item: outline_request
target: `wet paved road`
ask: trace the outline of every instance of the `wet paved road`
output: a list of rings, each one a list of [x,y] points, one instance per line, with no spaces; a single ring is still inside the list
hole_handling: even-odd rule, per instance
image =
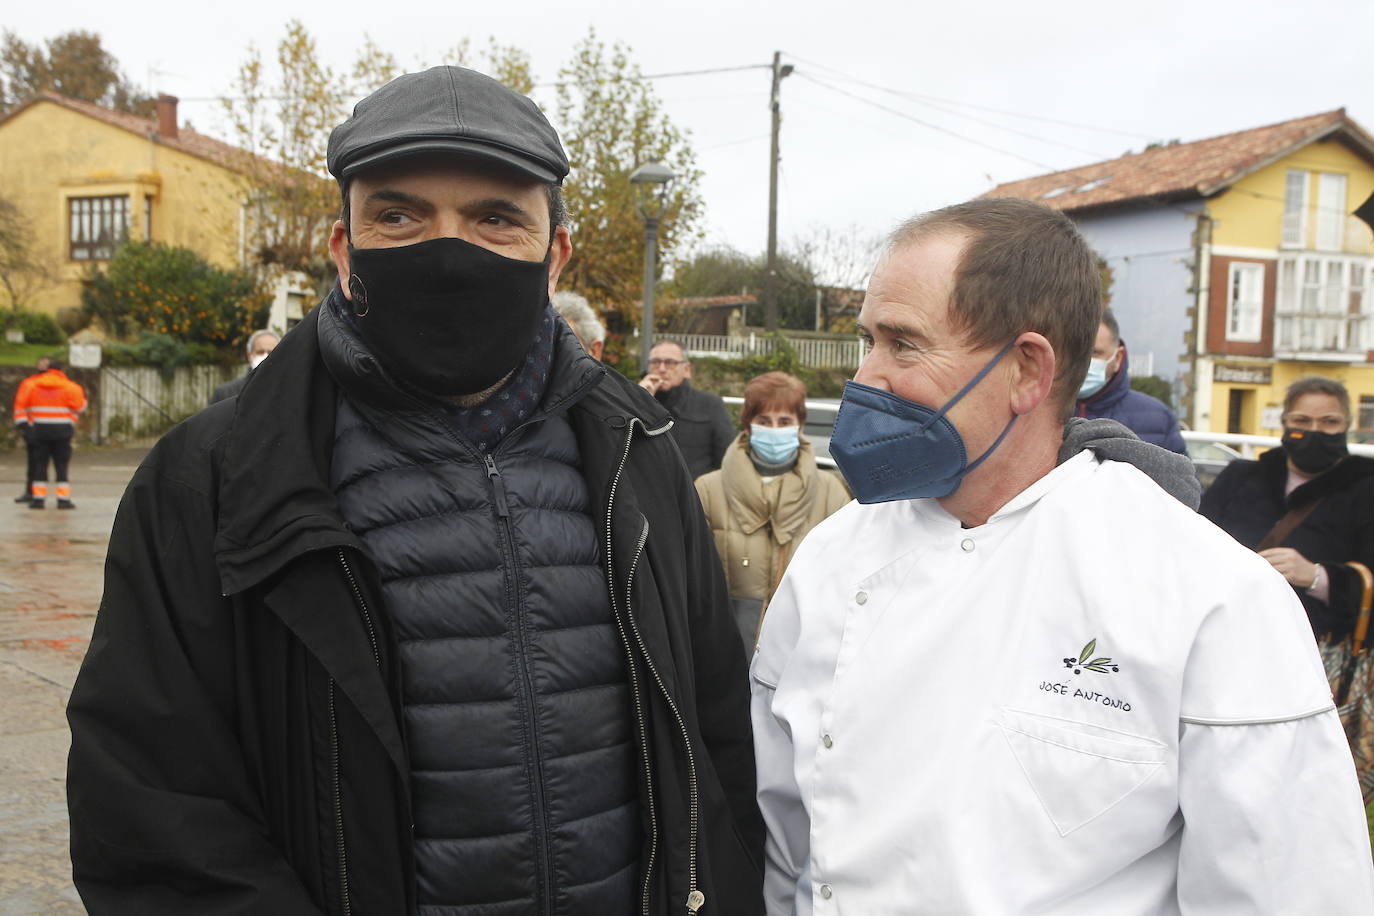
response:
[[[65,716],[66,701],[87,646],[100,596],[104,555],[118,499],[144,452],[88,448],[78,450],[72,465],[74,511],[56,511],[51,500],[42,513],[11,501],[23,489],[23,451],[0,451],[0,698],[0,848],[0,916],[23,914],[79,914],[84,912],[70,879],[64,784],[66,756],[70,741]]]

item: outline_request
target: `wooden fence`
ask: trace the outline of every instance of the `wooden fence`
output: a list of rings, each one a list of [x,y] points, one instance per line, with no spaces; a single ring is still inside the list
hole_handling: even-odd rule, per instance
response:
[[[92,398],[96,415],[91,418],[89,434],[96,442],[135,447],[149,447],[172,426],[206,406],[214,389],[238,374],[241,369],[202,365],[178,368],[165,377],[158,369],[146,367],[106,367],[99,370],[99,382]],[[781,345],[778,338],[754,333],[737,336],[696,335],[674,335],[691,356],[736,359],[772,353]],[[796,352],[801,365],[816,368],[856,369],[862,358],[861,342],[851,337],[816,338],[810,337],[787,337],[787,342]]]
[[[684,346],[689,356],[734,359],[771,354],[782,345],[777,337],[752,334],[737,336],[701,335],[670,335]],[[859,366],[863,354],[861,341],[853,337],[834,338],[788,337],[787,342],[796,352],[801,365],[814,368],[831,368],[854,369]]]
[[[237,375],[240,370],[210,365],[177,368],[166,378],[158,369],[145,367],[105,367],[100,370],[98,421],[94,433],[98,442],[135,447],[150,446],[172,426],[206,406],[214,389]]]

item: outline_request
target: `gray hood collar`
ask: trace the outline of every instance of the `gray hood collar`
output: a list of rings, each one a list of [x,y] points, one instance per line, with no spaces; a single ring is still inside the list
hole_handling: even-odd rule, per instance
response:
[[[1099,458],[1131,464],[1154,480],[1161,488],[1193,510],[1197,510],[1201,496],[1201,486],[1191,462],[1187,457],[1143,441],[1124,425],[1109,419],[1072,418],[1065,423],[1064,438],[1058,457],[1061,464],[1085,449],[1093,451]]]

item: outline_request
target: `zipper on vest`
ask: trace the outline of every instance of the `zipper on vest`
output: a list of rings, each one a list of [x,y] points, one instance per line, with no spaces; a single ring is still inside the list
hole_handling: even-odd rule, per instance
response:
[[[607,546],[607,574],[611,601],[618,631],[626,653],[638,738],[643,752],[644,772],[648,794],[648,812],[650,823],[650,842],[642,895],[642,916],[650,916],[650,905],[652,872],[656,863],[658,828],[654,802],[653,779],[646,723],[638,671],[628,634],[615,599],[615,587],[611,572],[609,523],[608,523]],[[647,538],[647,522],[635,554],[635,561]],[[618,482],[619,472],[613,481],[610,500],[613,504],[615,486]]]
[[[685,720],[653,663],[634,620],[630,601],[634,573],[648,537],[649,529],[647,519],[639,536],[628,575],[625,599],[625,615],[630,631],[650,673],[673,714],[682,735],[689,775],[689,892],[685,903],[688,914],[696,914],[705,902],[705,895],[697,888],[697,852],[699,825],[699,806],[698,783],[693,750]],[[609,490],[607,512],[607,571],[613,606],[616,610],[614,580],[611,574],[612,552],[611,518],[617,487],[629,455],[635,425],[641,421],[631,418],[622,455]],[[652,785],[643,715],[636,687],[636,713],[644,746],[646,774],[650,791],[650,816],[653,832],[649,865],[646,869],[643,909],[645,916],[649,913],[650,878],[657,836],[657,827],[652,804]],[[631,653],[632,686],[635,686],[633,658]],[[626,639],[625,631],[621,626],[621,638]],[[625,647],[630,651],[628,640]]]
[[[366,626],[375,663],[379,671],[381,670],[380,656],[378,642],[372,619],[355,577],[347,561],[343,548],[338,548],[337,554],[339,561],[351,588],[358,608]]]
[[[517,555],[504,483],[493,457],[490,453],[483,455],[488,477],[492,483],[498,514],[503,521],[502,528],[510,556],[507,565],[507,580],[510,584],[510,599],[516,623],[518,668],[524,693],[525,713],[530,724],[532,765],[534,770],[531,787],[537,846],[536,851],[543,892],[543,912],[552,913],[554,909],[552,878],[541,755],[537,739],[538,719],[534,696],[534,687],[530,673],[526,649],[529,641],[526,618],[519,595]]]
[[[339,888],[342,913],[346,916],[350,916],[351,910],[347,864],[347,854],[344,833],[343,814],[341,794],[340,758],[335,704],[335,682],[330,678],[328,686],[328,708],[331,756],[331,772],[336,832],[336,846],[339,871]]]
[[[328,684],[328,706],[330,741],[332,786],[336,834],[336,845],[339,873],[339,888],[343,916],[351,916],[347,856],[343,817],[340,758],[335,699],[336,682],[331,678]],[[357,607],[366,626],[375,663],[381,670],[379,647],[372,619],[357,582],[348,563],[343,548],[337,550],[338,559],[353,593]]]
[[[483,455],[487,475],[492,482],[498,514],[503,519],[509,518],[509,509],[503,480],[495,464],[494,457],[490,454]]]

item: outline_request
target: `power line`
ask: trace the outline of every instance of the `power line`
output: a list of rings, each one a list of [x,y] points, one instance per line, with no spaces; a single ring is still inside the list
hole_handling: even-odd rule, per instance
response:
[[[1015,134],[1040,143],[1056,146],[1078,153],[1100,159],[1109,158],[1099,152],[1085,149],[1025,132],[989,121],[948,109],[936,104],[928,102],[920,102],[941,112],[966,119],[996,129]]]
[[[1163,250],[1146,252],[1121,254],[1108,256],[1104,256],[1102,260],[1111,261],[1119,260],[1128,261],[1135,259],[1180,255],[1190,255],[1196,252],[1191,248]]]
[[[844,111],[818,103],[810,98],[793,96],[792,103],[805,109],[819,112],[839,118],[846,119],[855,125],[861,125],[869,130],[878,132],[888,137],[899,140],[908,140],[909,136],[901,133],[903,129],[885,120],[869,119],[858,113],[851,111]]]
[[[705,101],[718,102],[728,101],[733,102],[747,102],[751,104],[757,104],[762,93],[753,94],[737,91],[727,93],[715,93],[708,95],[674,96],[664,96],[660,100],[664,105],[677,104],[688,104]]]
[[[629,75],[612,79],[604,82],[621,82],[641,79],[650,80],[746,71],[772,68],[770,64],[757,64],[668,72],[652,74]],[[202,102],[247,101],[246,97],[238,96],[205,96],[203,97],[179,97],[180,102]],[[566,79],[532,84],[534,88],[552,88],[567,84]],[[258,96],[257,99],[263,101],[278,101],[293,100],[299,98],[295,96]]]
[[[960,139],[1050,170],[1067,178],[1077,174],[1077,180],[1086,180],[1089,176],[1080,173],[1086,166],[1058,169],[1017,154],[973,139],[862,97],[826,83],[798,70],[796,75],[851,98],[868,104],[883,111]],[[1259,199],[1288,203],[1285,197],[1232,186],[1227,187],[1225,191],[1247,195]],[[1323,207],[1319,203],[1312,208],[1320,213],[1351,215],[1342,207]],[[1159,254],[1172,254],[1177,252],[1153,252],[1135,257],[1142,257]],[[1140,200],[1163,204],[1163,201],[1154,201],[1148,196]]]
[[[885,112],[963,141],[1025,162],[1067,179],[1083,182],[1088,182],[1100,176],[1085,173],[1091,166],[1080,166],[1064,169],[1055,167],[1008,150],[975,139],[864,97],[820,80],[799,70],[796,75],[832,91],[871,106]],[[1146,205],[1163,208],[1171,206],[1158,194],[1141,196],[1139,202]]]
[[[1054,166],[1029,158],[1018,153],[989,144],[885,105],[823,81],[799,70],[796,75],[831,91],[868,105],[892,115],[966,142],[1022,161],[1040,168],[1054,172],[1061,171]]]
[[[823,69],[846,81],[879,91],[918,101],[935,102],[969,108],[1007,116],[1043,122],[1077,129],[1117,135],[1134,139],[1153,140],[1151,136],[1138,133],[1005,110],[963,101],[943,98],[926,94],[900,90],[864,81],[829,66],[794,55],[788,55],[799,61]]]
[[[696,152],[704,152],[731,146],[747,143],[769,138],[770,134],[759,134],[750,137],[740,138],[735,140],[718,143],[698,148]]]
[[[745,71],[763,69],[771,69],[771,64],[756,64],[682,71],[677,71],[654,74],[643,74],[618,78],[607,82],[618,82],[628,80],[642,79],[649,80]],[[556,81],[534,84],[534,88],[546,88],[555,87],[566,84],[565,79]]]
[[[920,101],[913,96],[911,100],[935,109],[949,115],[966,119],[975,123],[1017,135],[1039,143],[1055,146],[1098,159],[1112,158],[1102,153],[1043,137],[970,115],[962,113],[929,101]]]
[[[1224,189],[1222,193],[1231,192],[1243,194],[1259,199],[1281,202],[1287,204],[1287,198],[1283,196],[1270,194],[1237,187],[1233,185]],[[1332,207],[1322,206],[1319,202],[1311,208],[1320,213],[1337,214],[1344,216],[1354,215],[1343,207]],[[1305,203],[1303,209],[1307,209],[1309,205]]]

